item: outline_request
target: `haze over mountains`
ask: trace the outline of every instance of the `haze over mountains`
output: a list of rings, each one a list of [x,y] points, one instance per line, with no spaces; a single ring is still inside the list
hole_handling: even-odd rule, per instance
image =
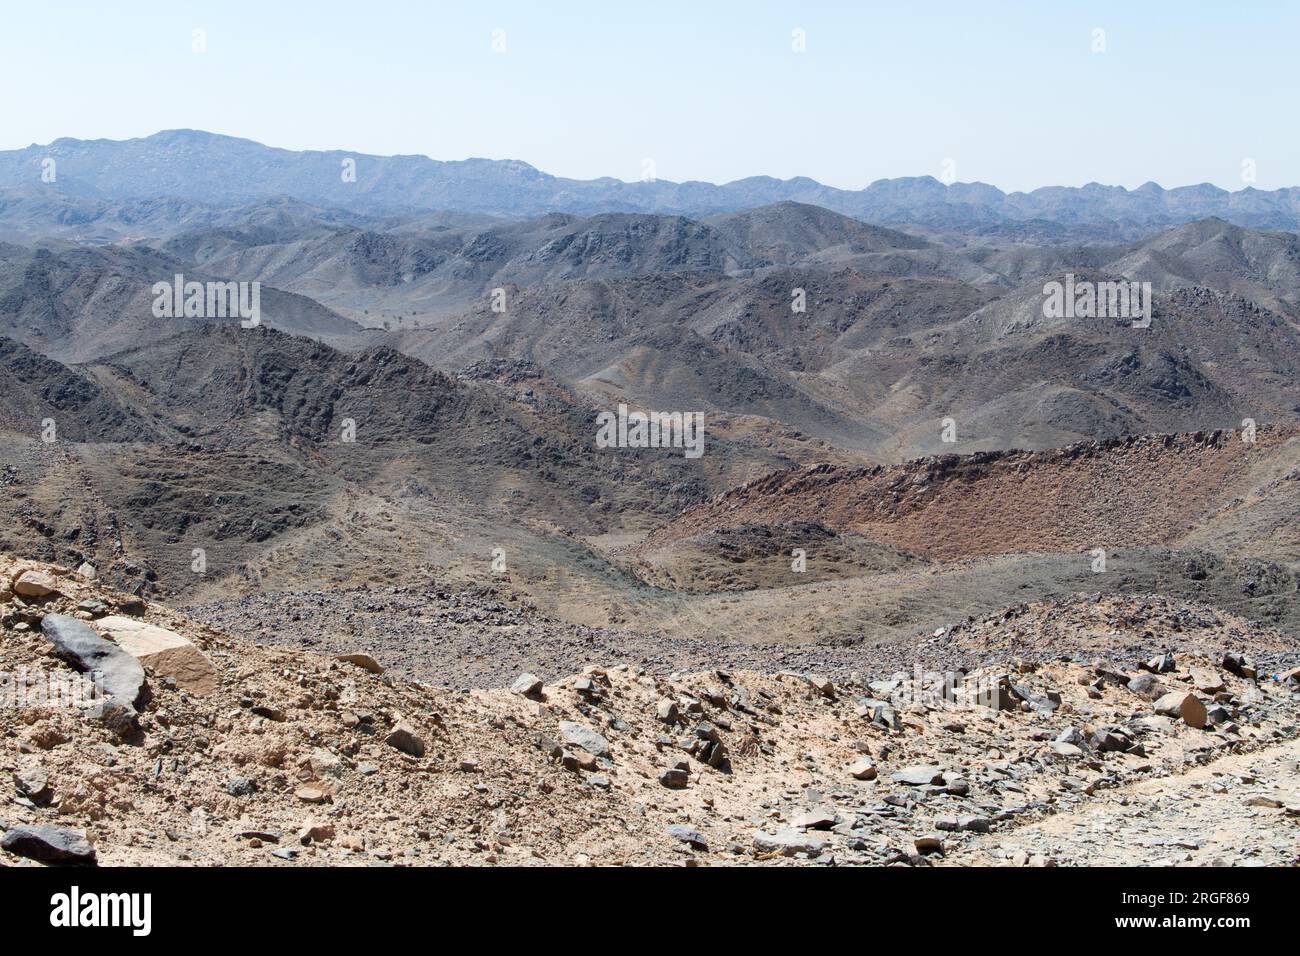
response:
[[[0,222],[56,218],[107,234],[133,225],[158,228],[158,199],[184,199],[169,204],[171,218],[211,216],[207,206],[240,205],[285,195],[307,203],[381,215],[442,208],[515,217],[549,213],[641,212],[702,217],[785,201],[811,204],[881,224],[905,223],[977,233],[1073,237],[1081,229],[1095,237],[1130,238],[1139,232],[1212,216],[1253,228],[1294,229],[1300,226],[1300,187],[1263,191],[1248,187],[1234,193],[1206,184],[1165,189],[1152,182],[1134,190],[1091,184],[1081,187],[1049,187],[1011,195],[981,182],[944,184],[929,176],[878,181],[859,191],[835,189],[806,178],[783,180],[757,176],[722,185],[699,182],[576,180],[553,176],[517,160],[440,161],[421,156],[374,156],[344,151],[292,151],[196,130],[171,130],[128,141],[60,139],[48,144],[0,152]],[[56,162],[57,189],[39,191],[44,161]],[[356,161],[356,182],[343,181],[343,161]]]

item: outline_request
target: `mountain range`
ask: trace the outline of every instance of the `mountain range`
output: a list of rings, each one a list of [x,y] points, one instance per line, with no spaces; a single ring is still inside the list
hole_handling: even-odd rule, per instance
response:
[[[1248,186],[1233,193],[1208,184],[1165,189],[1151,181],[1134,190],[1092,183],[1079,187],[1054,186],[1010,194],[984,183],[944,183],[930,176],[879,180],[860,190],[836,189],[804,177],[782,180],[760,175],[720,185],[702,182],[578,180],[549,175],[522,161],[478,159],[441,161],[422,156],[377,156],[345,151],[295,151],[270,147],[249,140],[192,130],[171,130],[123,141],[64,139],[0,153],[0,225],[29,218],[55,220],[86,235],[149,234],[160,222],[215,217],[211,207],[241,205],[284,196],[308,203],[374,216],[447,209],[508,217],[528,217],[549,213],[638,212],[703,217],[786,201],[816,205],[871,222],[1003,236],[1119,238],[1210,216],[1253,228],[1292,229],[1300,227],[1300,187],[1264,191]],[[42,174],[53,160],[54,182],[43,182]],[[355,169],[354,182],[344,172]]]

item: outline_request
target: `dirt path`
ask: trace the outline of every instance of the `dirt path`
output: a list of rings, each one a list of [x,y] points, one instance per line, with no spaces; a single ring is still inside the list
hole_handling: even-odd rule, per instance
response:
[[[982,838],[959,862],[966,864],[1007,865],[1041,864],[1052,861],[1060,865],[1297,865],[1300,861],[1300,739],[1292,739],[1252,753],[1234,754],[1182,774],[1145,780],[1100,793],[1069,810]]]

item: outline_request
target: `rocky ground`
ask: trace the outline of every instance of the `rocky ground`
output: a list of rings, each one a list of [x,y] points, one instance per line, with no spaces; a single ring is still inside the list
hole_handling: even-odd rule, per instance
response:
[[[8,696],[0,713],[0,761],[10,792],[0,814],[0,862],[96,857],[101,865],[735,864],[865,864],[1294,863],[1300,861],[1300,806],[1294,781],[1300,695],[1292,657],[1276,634],[1208,610],[1156,599],[1122,602],[1081,597],[1058,608],[1028,607],[928,638],[919,653],[963,657],[965,671],[902,671],[859,650],[858,671],[786,670],[714,664],[675,670],[690,654],[645,661],[611,653],[636,649],[626,634],[587,634],[585,665],[452,690],[382,672],[387,642],[322,640],[317,649],[260,644],[238,626],[219,627],[96,585],[90,573],[0,558],[0,666]],[[111,704],[100,716],[39,694],[92,659],[110,675]],[[1065,659],[1035,641],[1057,625],[1078,627],[1081,654]],[[533,635],[562,627],[502,609],[512,626]],[[482,639],[494,623],[449,621]],[[584,633],[574,628],[565,652],[577,659]],[[1089,641],[1100,644],[1098,660],[1082,655]]]

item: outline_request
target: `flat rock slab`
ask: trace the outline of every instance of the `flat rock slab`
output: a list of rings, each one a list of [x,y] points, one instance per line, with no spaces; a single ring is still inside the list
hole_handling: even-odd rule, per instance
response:
[[[822,837],[788,828],[780,828],[774,833],[759,832],[754,835],[753,842],[755,850],[761,853],[779,853],[786,856],[792,856],[801,852],[810,855],[820,854],[828,842]]]
[[[381,665],[370,655],[358,652],[338,655],[336,659],[342,662],[350,663],[376,675],[382,675],[386,669]]]
[[[94,864],[96,860],[96,851],[83,830],[77,830],[46,824],[16,826],[8,830],[0,841],[0,849],[31,859],[50,864]]]
[[[218,691],[220,683],[218,672],[203,652],[188,639],[170,630],[129,617],[118,615],[102,617],[95,622],[96,627],[122,648],[159,676],[172,678],[179,687],[197,696],[206,696]]]
[[[666,827],[666,833],[670,836],[695,848],[703,850],[707,849],[707,840],[698,830],[683,824],[671,824]]]
[[[915,787],[934,785],[942,785],[944,781],[944,773],[940,767],[929,765],[908,766],[890,776],[892,781]]]
[[[98,675],[103,692],[111,703],[128,712],[128,717],[133,717],[145,691],[145,672],[140,662],[123,648],[97,634],[82,621],[61,614],[47,614],[42,621],[42,632],[61,658],[80,671]]]

